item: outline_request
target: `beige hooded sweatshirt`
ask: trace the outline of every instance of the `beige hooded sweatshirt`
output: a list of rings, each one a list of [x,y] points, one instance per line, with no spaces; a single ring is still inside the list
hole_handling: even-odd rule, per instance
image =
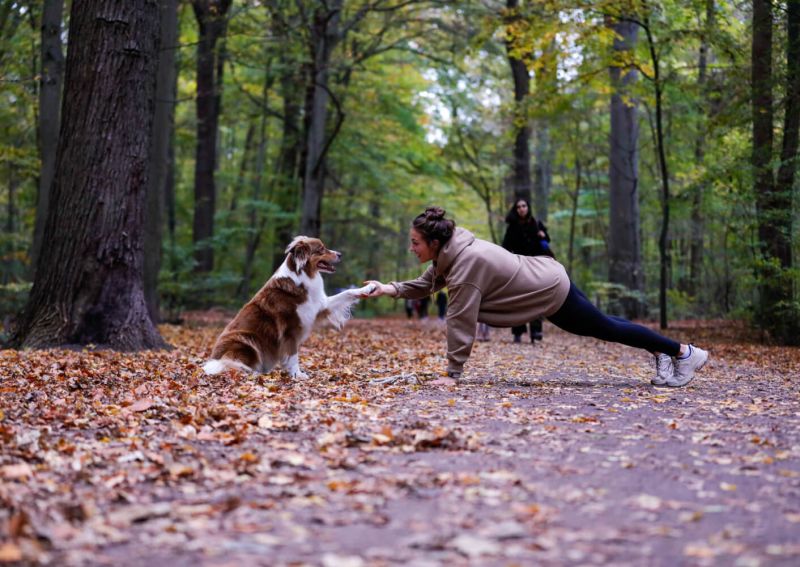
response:
[[[418,279],[401,282],[390,282],[396,288],[398,297],[414,299],[423,298],[447,286],[449,293],[449,303],[447,313],[447,355],[449,372],[461,372],[471,352],[478,322],[497,327],[511,327],[525,324],[532,320],[552,315],[562,306],[569,292],[570,282],[565,269],[559,262],[548,256],[527,257],[514,254],[492,243],[476,238],[471,232],[457,227],[454,234],[440,251],[436,260]]]

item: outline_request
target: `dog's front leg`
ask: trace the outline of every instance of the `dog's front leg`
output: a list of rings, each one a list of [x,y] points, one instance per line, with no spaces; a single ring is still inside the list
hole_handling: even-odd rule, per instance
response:
[[[351,309],[354,304],[358,302],[360,296],[368,294],[374,288],[370,285],[359,288],[346,290],[333,296],[327,298],[325,308],[328,320],[339,330],[351,316]]]
[[[302,379],[307,379],[308,375],[299,368],[299,357],[297,352],[296,352],[285,357],[282,361],[282,365],[285,370],[290,376],[291,378]]]

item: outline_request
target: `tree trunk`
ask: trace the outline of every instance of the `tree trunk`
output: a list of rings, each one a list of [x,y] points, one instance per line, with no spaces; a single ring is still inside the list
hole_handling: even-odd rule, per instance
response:
[[[629,57],[636,44],[638,28],[634,22],[615,21],[609,25],[618,35],[613,46],[618,62],[610,67],[610,74],[613,91],[611,98],[610,166],[609,171],[610,196],[609,251],[609,281],[626,286],[629,291],[642,292],[644,287],[644,276],[641,263],[641,250],[638,179],[638,133],[637,104],[630,94],[630,86],[637,78],[636,70],[625,68],[624,60]],[[632,298],[622,301],[622,307],[625,317],[632,318],[640,316],[643,310],[640,300]]]
[[[298,185],[301,157],[301,142],[300,129],[301,107],[298,103],[294,94],[298,89],[299,81],[296,73],[284,72],[281,81],[281,87],[283,103],[283,124],[280,151],[275,167],[275,200],[282,212],[293,213],[297,211],[299,194]],[[285,256],[284,249],[292,240],[294,224],[290,219],[283,218],[278,220],[276,224],[276,244],[273,260],[273,270],[277,269],[284,260]]]
[[[321,224],[321,208],[324,190],[325,172],[325,154],[331,140],[326,140],[326,127],[330,95],[329,84],[330,62],[333,51],[340,38],[339,27],[343,0],[332,0],[327,9],[318,8],[315,13],[310,36],[312,56],[314,62],[310,87],[312,92],[307,105],[308,127],[306,134],[306,151],[303,190],[303,201],[300,228],[301,233],[308,236],[319,236]]]
[[[142,287],[143,223],[154,100],[159,20],[158,4],[147,0],[84,0],[72,4],[65,84],[64,109],[51,200],[33,288],[11,343],[18,347],[43,348],[73,343],[101,345],[126,351],[166,346],[148,315]]]
[[[572,273],[574,256],[574,248],[576,221],[582,183],[581,160],[576,150],[575,167],[575,192],[571,195],[572,203],[572,208],[570,218],[570,225],[568,251],[568,258],[567,267],[568,273]]]
[[[659,265],[660,269],[659,296],[660,328],[664,329],[668,328],[667,305],[667,290],[671,285],[671,264],[669,231],[670,211],[670,180],[666,152],[663,122],[663,91],[664,87],[660,72],[660,62],[650,24],[649,14],[645,14],[642,26],[645,32],[653,72],[652,81],[654,86],[655,102],[655,129],[654,140],[657,153],[659,173],[661,180],[661,195],[662,221],[659,239]]]
[[[703,243],[705,228],[703,209],[704,188],[702,183],[698,183],[694,189],[692,196],[690,262],[689,284],[687,288],[690,294],[696,296],[699,292],[704,250]],[[701,41],[698,63],[698,90],[704,107],[708,108],[709,104],[707,100],[707,70],[710,40],[710,36],[715,26],[715,0],[706,0],[705,34]],[[695,162],[697,167],[703,167],[705,156],[705,121],[699,128],[695,144]],[[702,114],[708,114],[707,109]]]
[[[10,238],[16,230],[16,224],[15,220],[16,212],[16,192],[19,185],[18,177],[16,171],[17,165],[13,163],[8,163],[8,188],[7,211],[5,231]]]
[[[553,153],[550,138],[549,127],[546,120],[538,120],[534,136],[534,144],[535,164],[533,180],[533,206],[536,218],[545,223],[547,222],[549,196],[552,184],[552,173]]]
[[[783,213],[776,208],[777,203],[775,185],[771,162],[773,155],[773,104],[772,47],[773,23],[771,0],[753,0],[751,69],[753,143],[751,160],[753,168],[754,184],[758,223],[758,237],[761,259],[756,266],[760,292],[760,302],[757,317],[762,327],[768,329],[776,324],[770,320],[775,316],[776,307],[781,298],[781,290],[777,282],[781,274],[781,239],[776,218]]]
[[[787,3],[787,36],[786,59],[787,65],[786,88],[786,104],[784,117],[783,140],[781,154],[781,163],[777,176],[776,192],[781,203],[779,207],[785,211],[781,233],[783,242],[779,243],[777,255],[782,259],[786,259],[786,267],[791,266],[791,240],[792,230],[791,221],[792,195],[798,160],[798,143],[800,135],[800,2],[793,0]]]
[[[167,177],[171,171],[169,164],[174,118],[177,71],[175,59],[175,51],[177,44],[178,6],[177,0],[163,0],[159,3],[160,9],[160,37],[156,81],[155,110],[151,148],[149,182],[147,188],[145,223],[144,290],[148,311],[152,320],[157,323],[160,319],[158,289],[158,277],[162,261],[162,243],[166,200]]]
[[[236,181],[233,186],[229,210],[230,214],[234,212],[238,209],[239,199],[246,184],[247,175],[251,165],[251,159],[253,151],[256,130],[256,126],[254,122],[249,122],[247,129],[245,139],[242,151],[242,156]]]
[[[192,4],[199,28],[199,37],[197,51],[197,91],[196,100],[197,138],[195,162],[195,203],[193,227],[193,242],[195,246],[196,272],[211,272],[214,262],[213,248],[210,241],[214,233],[214,220],[216,191],[214,175],[217,163],[217,142],[221,95],[222,73],[221,54],[217,44],[224,37],[227,27],[227,14],[232,0],[192,0]]]
[[[255,258],[268,218],[265,214],[260,217],[255,203],[262,200],[263,174],[265,169],[268,140],[267,117],[269,109],[269,90],[273,80],[271,70],[271,62],[268,58],[265,73],[264,85],[262,92],[262,112],[259,133],[259,143],[256,157],[255,174],[252,185],[252,199],[254,203],[251,207],[248,217],[250,230],[245,253],[243,272],[237,291],[237,296],[244,301],[249,296]]]
[[[772,152],[772,138],[767,136],[766,117],[756,125],[755,116],[763,113],[772,118],[770,93],[766,92],[772,87],[771,76],[756,74],[767,72],[755,70],[757,64],[765,64],[765,59],[771,56],[771,4],[757,0],[754,3],[753,28],[753,61],[754,165],[757,169],[756,195],[759,220],[759,239],[761,243],[763,259],[760,272],[762,322],[773,338],[783,345],[800,345],[800,312],[794,299],[792,271],[792,220],[793,188],[798,154],[798,134],[800,130],[800,2],[795,0],[787,3],[786,98],[781,159],[776,182],[772,182],[771,156]]]
[[[523,198],[531,202],[532,184],[530,167],[531,157],[529,144],[531,135],[531,129],[528,117],[526,104],[530,91],[530,77],[526,63],[516,54],[517,48],[510,28],[507,32],[505,44],[508,59],[511,69],[514,86],[514,99],[515,103],[514,120],[514,126],[516,130],[512,158],[512,170],[509,191],[513,196],[513,201]],[[520,18],[518,0],[506,0],[506,6],[507,10],[506,25],[508,29]]]
[[[41,162],[34,233],[31,251],[31,267],[35,266],[41,251],[44,229],[48,213],[52,183],[55,171],[56,154],[59,131],[61,94],[64,64],[61,41],[61,27],[63,12],[63,0],[45,0],[43,6],[41,35],[41,51],[42,67],[40,79],[38,137]]]
[[[383,238],[376,238],[370,247],[368,247],[366,270],[364,279],[369,280],[381,280],[380,261],[384,256],[383,245]],[[370,218],[375,219],[379,219],[383,218],[381,214],[381,206],[380,199],[377,192],[371,192],[369,199],[368,209]]]
[[[776,242],[773,222],[767,217],[773,213],[774,181],[771,166],[773,147],[772,50],[772,16],[770,0],[753,0],[753,16],[752,25],[753,31],[751,69],[753,138],[752,161],[755,179],[754,190],[756,197],[759,216],[759,235],[763,253],[769,256],[771,244]]]

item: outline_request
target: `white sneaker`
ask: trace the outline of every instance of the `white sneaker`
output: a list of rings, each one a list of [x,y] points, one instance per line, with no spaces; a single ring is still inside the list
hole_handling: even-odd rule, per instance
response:
[[[708,359],[708,353],[704,350],[690,344],[688,345],[689,353],[683,358],[677,357],[674,362],[674,372],[672,378],[667,380],[666,385],[672,387],[682,387],[688,384],[694,378],[695,372],[701,369],[706,363]]]
[[[658,386],[663,386],[673,377],[674,371],[674,367],[672,357],[664,353],[660,353],[655,356],[656,376],[651,379],[651,384]]]

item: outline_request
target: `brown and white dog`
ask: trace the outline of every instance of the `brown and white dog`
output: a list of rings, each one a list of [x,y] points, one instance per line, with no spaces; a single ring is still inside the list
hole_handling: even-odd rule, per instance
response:
[[[225,328],[212,348],[211,359],[202,367],[207,374],[216,374],[232,367],[249,372],[268,372],[278,363],[294,378],[308,378],[299,366],[298,349],[308,337],[316,322],[326,318],[339,330],[350,317],[350,310],[360,297],[369,293],[371,285],[345,291],[331,297],[326,297],[321,273],[335,273],[334,265],[340,261],[341,253],[330,250],[317,238],[297,236],[286,249],[287,256],[283,264]]]

